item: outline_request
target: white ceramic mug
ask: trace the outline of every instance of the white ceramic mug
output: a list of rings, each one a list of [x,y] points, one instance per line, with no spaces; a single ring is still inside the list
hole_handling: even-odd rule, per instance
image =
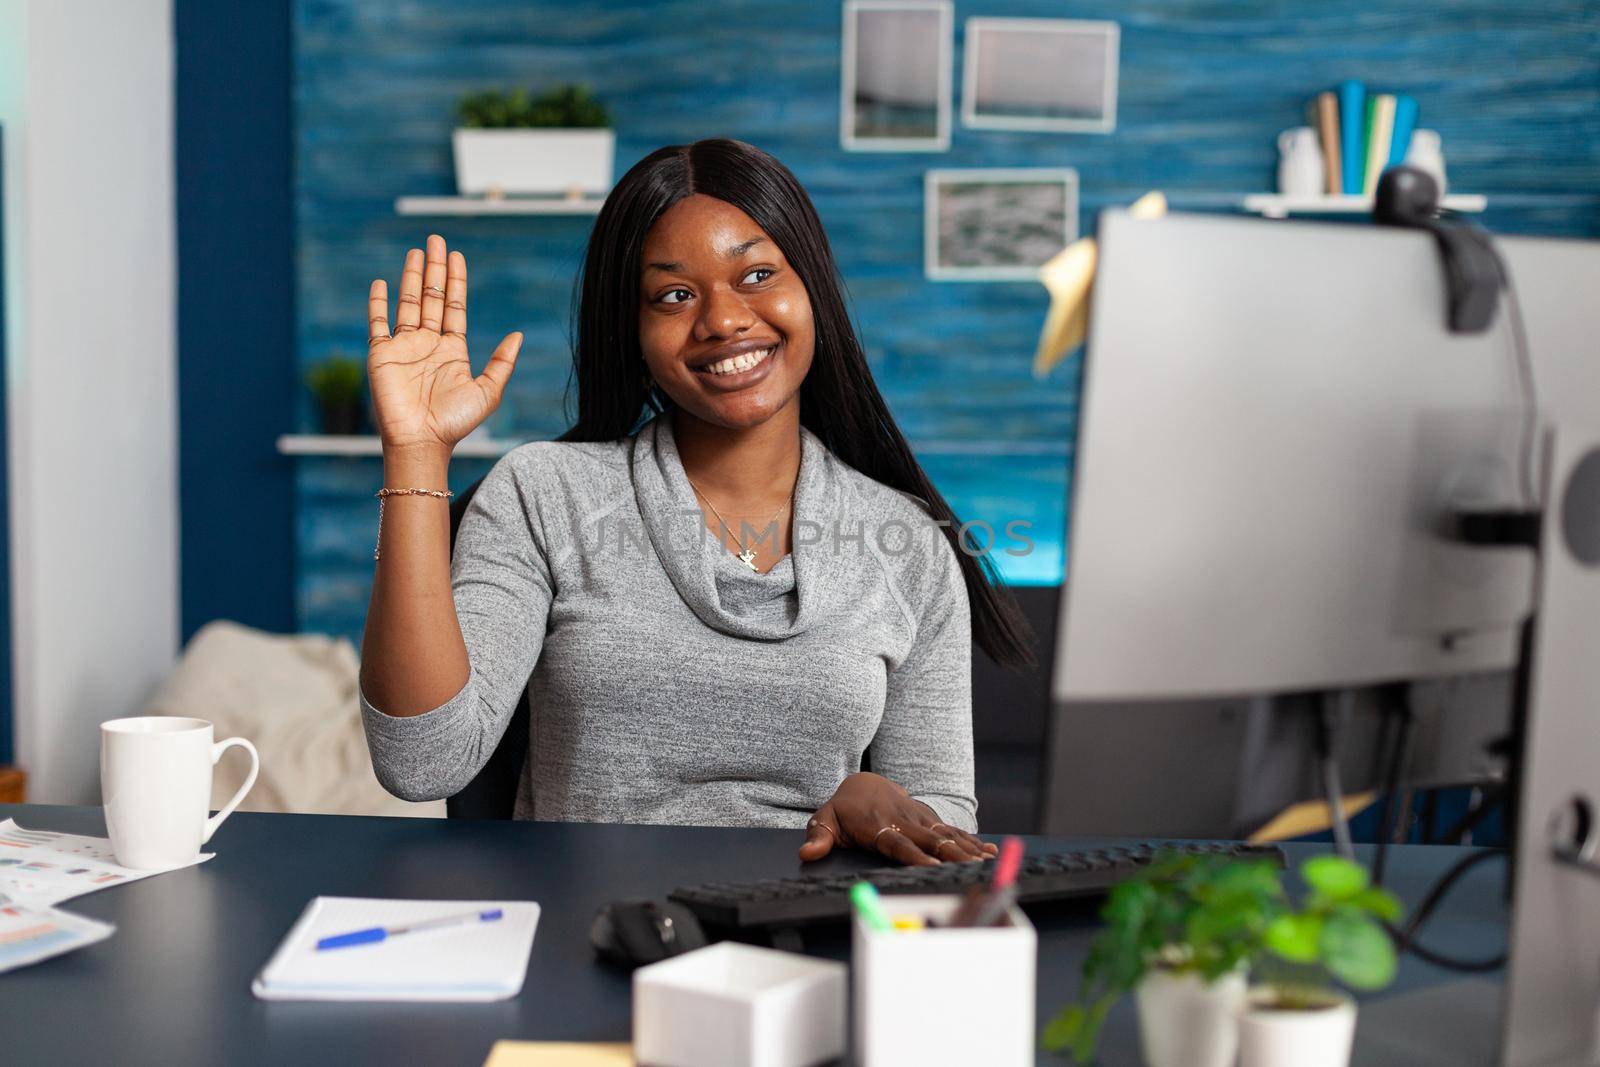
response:
[[[213,724],[203,719],[153,716],[117,719],[101,723],[101,782],[105,819],[116,860],[124,866],[144,869],[169,867],[191,862],[253,786],[259,772],[259,756],[250,741],[236,736],[213,744]],[[224,751],[237,745],[249,752],[253,764],[242,786],[216,815],[208,817],[213,768]]]

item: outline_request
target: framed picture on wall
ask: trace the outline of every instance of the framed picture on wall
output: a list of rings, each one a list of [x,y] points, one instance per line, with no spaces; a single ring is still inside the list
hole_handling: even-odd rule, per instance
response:
[[[841,78],[841,144],[845,149],[859,151],[945,151],[949,146],[952,117],[953,13],[950,0],[846,0],[843,11]]]
[[[1017,130],[1106,133],[1115,129],[1120,31],[1116,22],[1029,18],[973,18],[966,20],[962,107],[962,122],[969,127]]]
[[[1078,236],[1078,173],[1072,168],[1007,168],[1003,169],[940,169],[927,171],[925,182],[925,274],[933,280],[1037,280],[1039,268]]]

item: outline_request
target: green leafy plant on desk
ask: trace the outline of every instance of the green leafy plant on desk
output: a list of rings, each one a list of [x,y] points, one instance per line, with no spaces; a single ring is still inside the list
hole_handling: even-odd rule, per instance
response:
[[[1365,868],[1337,856],[1318,856],[1304,862],[1298,870],[1306,891],[1299,907],[1286,907],[1264,928],[1256,972],[1261,983],[1251,990],[1245,1007],[1238,1015],[1239,1067],[1303,1067],[1311,1064],[1347,1067],[1353,1049],[1357,1012],[1355,1001],[1339,985],[1366,992],[1383,988],[1393,981],[1397,967],[1396,949],[1384,924],[1399,920],[1402,905],[1391,892],[1372,886]]]
[[[1042,1038],[1046,1049],[1067,1053],[1081,1063],[1093,1058],[1105,1016],[1118,1000],[1149,982],[1177,982],[1205,995],[1211,986],[1219,1016],[1235,1011],[1244,994],[1243,970],[1281,906],[1283,894],[1278,869],[1270,860],[1238,861],[1220,855],[1163,854],[1133,878],[1113,888],[1101,913],[1105,925],[1092,941],[1083,970],[1080,998],[1049,1023]],[[1158,1063],[1160,1050],[1147,1049],[1147,1061]]]
[[[1338,996],[1336,981],[1353,989],[1372,992],[1392,983],[1398,965],[1393,940],[1383,924],[1398,922],[1403,908],[1392,892],[1371,886],[1367,870],[1338,856],[1317,856],[1302,863],[1299,874],[1308,891],[1300,908],[1284,910],[1263,931],[1261,975],[1272,992],[1271,1005],[1279,1010],[1305,1010],[1325,1006]]]
[[[1152,1067],[1203,1067],[1239,1063],[1241,1067],[1285,1067],[1310,1046],[1342,1048],[1345,1063],[1354,1031],[1355,1005],[1338,984],[1369,992],[1393,981],[1397,954],[1384,923],[1398,920],[1402,906],[1390,892],[1371,886],[1365,868],[1337,856],[1318,856],[1304,862],[1298,871],[1307,891],[1297,907],[1284,888],[1282,872],[1271,862],[1179,854],[1161,857],[1143,872],[1113,889],[1102,911],[1103,926],[1090,945],[1078,1001],[1067,1006],[1044,1030],[1043,1045],[1083,1063],[1094,1058],[1100,1030],[1111,1007],[1129,992],[1137,995],[1144,1061]],[[1246,973],[1253,974],[1259,985],[1246,989]]]
[[[563,84],[532,97],[526,89],[518,88],[510,91],[488,90],[465,95],[459,102],[457,110],[463,127],[473,129],[562,128],[597,128],[611,126],[611,119],[607,109],[585,85]]]

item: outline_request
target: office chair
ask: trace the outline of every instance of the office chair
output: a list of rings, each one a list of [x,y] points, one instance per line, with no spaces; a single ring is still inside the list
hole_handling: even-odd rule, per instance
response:
[[[447,817],[454,819],[509,819],[513,816],[519,781],[528,752],[531,714],[525,687],[509,724],[486,764],[461,791],[447,799]],[[450,544],[453,551],[457,530],[468,504],[481,483],[481,479],[458,494],[450,503]]]

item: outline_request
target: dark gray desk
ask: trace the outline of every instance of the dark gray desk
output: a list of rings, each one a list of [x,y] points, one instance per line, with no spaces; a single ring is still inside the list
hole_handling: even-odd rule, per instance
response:
[[[206,864],[68,901],[65,909],[117,924],[110,940],[0,977],[5,1033],[0,1036],[0,1059],[9,1065],[117,1064],[377,1064],[480,1065],[495,1039],[627,1040],[630,1034],[629,980],[594,961],[587,940],[588,921],[603,902],[625,896],[660,897],[679,884],[783,876],[797,871],[798,834],[782,831],[236,814],[210,844],[217,857]],[[249,983],[310,897],[317,895],[536,899],[544,907],[524,990],[514,1001],[483,1005],[264,1003],[252,998]],[[1463,954],[1491,954],[1505,937],[1499,863],[1482,865],[1458,887],[1429,928],[1428,944]],[[1094,907],[1070,903],[1032,912],[1040,933],[1038,1013],[1041,1026],[1076,989],[1076,975],[1094,923]],[[1391,855],[1392,882],[1411,905],[1462,850],[1407,847]],[[99,808],[0,805],[0,814],[25,826],[103,835]],[[1133,1008],[1125,1003],[1110,1017],[1102,1063],[1138,1064]],[[1415,960],[1406,960],[1395,992],[1423,991],[1452,977]],[[1377,1048],[1362,1027],[1356,1064],[1420,1063]],[[842,933],[812,945],[819,954],[845,959],[848,943]],[[1030,838],[1037,849],[1070,847],[1070,841]],[[852,857],[823,862],[836,867],[868,865]]]

